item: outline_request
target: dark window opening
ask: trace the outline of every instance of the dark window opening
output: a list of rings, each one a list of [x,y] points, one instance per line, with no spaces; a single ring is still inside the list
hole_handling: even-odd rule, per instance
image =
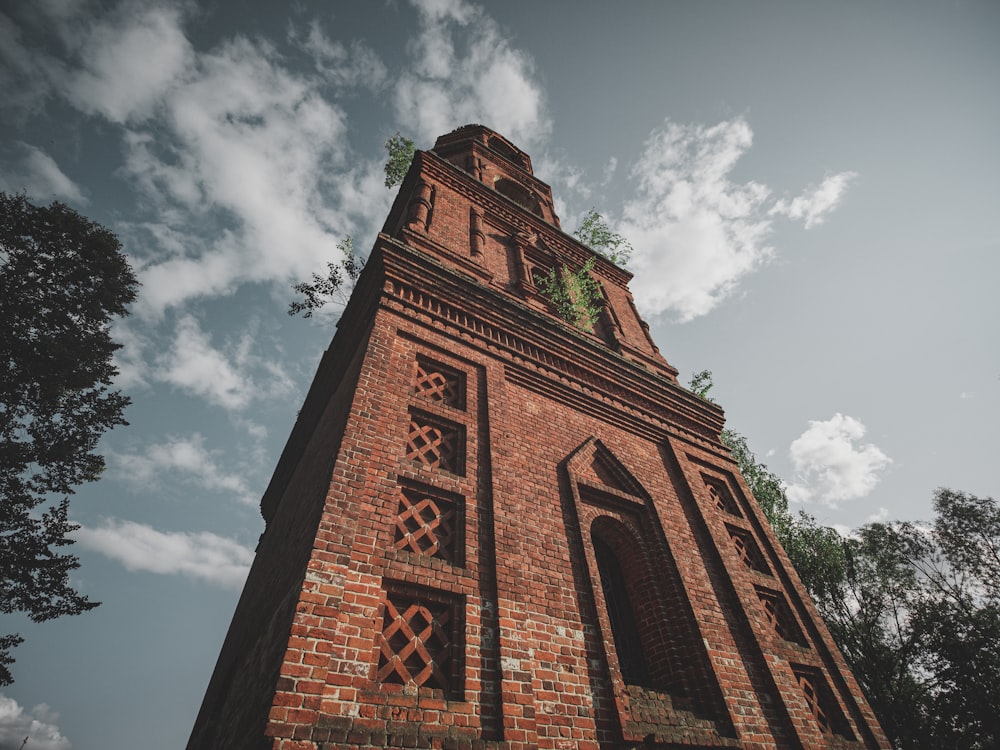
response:
[[[624,574],[617,558],[610,546],[595,536],[593,543],[607,610],[623,679],[626,684],[648,685],[650,681],[647,664],[643,651],[635,615],[629,598]]]
[[[506,178],[501,177],[496,180],[494,187],[496,191],[540,217],[542,216],[542,211],[538,198],[531,192],[524,187]]]

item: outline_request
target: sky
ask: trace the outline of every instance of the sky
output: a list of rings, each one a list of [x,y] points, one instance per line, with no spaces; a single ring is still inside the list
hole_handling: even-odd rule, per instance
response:
[[[1000,242],[996,227],[1000,165],[1000,4],[986,0],[843,2],[476,2],[449,0],[345,2],[0,0],[0,190],[67,204],[117,232],[143,285],[130,317],[117,325],[119,386],[132,397],[128,421],[100,442],[109,467],[101,481],[81,488],[70,503],[81,564],[73,583],[102,606],[83,615],[36,625],[16,616],[0,617],[0,632],[21,631],[13,686],[0,692],[0,747],[33,750],[164,750],[185,745],[263,526],[257,506],[338,316],[334,308],[310,321],[285,315],[294,284],[323,269],[345,234],[367,252],[395,194],[383,186],[384,141],[398,131],[429,149],[437,136],[474,121],[495,128],[532,156],[536,175],[551,184],[564,229],[573,230],[592,206],[634,245],[632,291],[657,343],[685,384],[694,372],[710,368],[728,423],[786,483],[793,505],[846,532],[870,520],[929,520],[937,486],[1000,498],[995,430],[1000,404]]]

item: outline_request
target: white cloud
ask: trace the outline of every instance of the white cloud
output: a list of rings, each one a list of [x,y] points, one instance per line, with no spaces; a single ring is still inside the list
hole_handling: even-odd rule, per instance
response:
[[[0,750],[16,750],[21,747],[25,737],[30,737],[26,747],[32,750],[68,750],[71,746],[70,741],[62,735],[57,725],[59,716],[46,704],[39,704],[28,712],[14,699],[0,693]]]
[[[146,240],[131,245],[142,288],[135,312],[145,319],[158,319],[165,311],[195,298],[230,294],[244,282],[272,282],[287,286],[322,268],[325,260],[336,255],[336,243],[346,234],[373,233],[388,210],[392,196],[372,174],[381,171],[381,154],[366,160],[350,156],[344,110],[325,96],[332,85],[377,87],[385,81],[386,67],[373,51],[360,42],[342,43],[328,38],[316,25],[303,38],[289,37],[316,60],[317,71],[293,71],[283,55],[266,41],[236,36],[205,52],[195,52],[184,31],[185,17],[178,7],[126,4],[114,14],[96,18],[50,19],[70,48],[72,60],[61,68],[51,64],[45,73],[78,109],[122,126],[125,161],[118,174],[133,181],[149,215],[129,226]]]
[[[413,70],[402,75],[396,83],[395,102],[398,119],[411,127],[419,142],[426,142],[461,125],[478,122],[495,129],[523,147],[530,147],[550,131],[551,124],[545,112],[544,95],[535,77],[534,64],[528,53],[512,48],[495,21],[478,8],[460,0],[414,0],[420,19],[420,30],[408,48],[414,60]],[[460,50],[454,38],[459,28],[463,38]]]
[[[666,122],[652,131],[630,175],[637,181],[637,194],[625,203],[620,230],[636,248],[629,268],[636,274],[631,286],[640,310],[653,316],[672,311],[684,322],[708,313],[736,289],[740,281],[774,256],[770,242],[775,214],[784,214],[813,226],[835,207],[853,174],[845,173],[828,178],[823,184],[788,204],[773,201],[771,188],[757,182],[736,183],[728,177],[739,158],[751,147],[753,134],[743,117],[709,127]]]
[[[737,160],[752,144],[752,131],[745,120],[737,119],[709,127],[678,124],[668,121],[652,132],[631,174],[638,182],[637,196],[626,203],[621,230],[636,248],[630,267],[637,274],[631,285],[640,309],[653,316],[668,310],[676,312],[683,321],[708,313],[735,288],[739,280],[770,258],[774,250],[766,243],[772,228],[763,207],[771,191],[755,181],[737,185],[727,177]]]
[[[810,421],[807,429],[791,443],[789,451],[796,479],[787,488],[789,499],[796,502],[818,502],[832,507],[843,501],[855,500],[867,496],[879,481],[881,472],[892,462],[874,443],[858,444],[867,431],[862,422],[854,418],[837,413],[827,421]]]
[[[85,547],[121,563],[130,571],[143,571],[167,575],[180,574],[228,588],[238,588],[243,584],[253,558],[253,550],[233,540],[208,532],[161,532],[147,525],[119,519],[107,519],[98,527],[80,527],[73,536]]]
[[[114,364],[118,371],[118,375],[114,378],[114,382],[117,387],[127,390],[139,388],[147,385],[148,366],[145,360],[145,354],[149,341],[130,324],[129,319],[117,319],[112,322],[112,339],[122,346],[113,355]]]
[[[866,522],[873,523],[883,523],[889,520],[890,514],[889,509],[881,505],[877,510],[877,511],[869,515]]]
[[[62,171],[54,159],[41,149],[26,143],[18,142],[15,147],[20,152],[18,160],[20,164],[7,174],[0,174],[0,190],[10,193],[24,192],[36,201],[46,203],[54,199],[59,199],[79,204],[86,204],[87,200],[78,185]]]
[[[618,159],[612,155],[609,159],[604,169],[603,177],[601,183],[602,187],[606,185],[610,182],[617,170],[618,164]]]
[[[120,123],[149,116],[169,88],[184,75],[193,57],[192,49],[180,26],[180,13],[176,9],[160,6],[145,8],[138,14],[133,13],[134,6],[126,3],[116,17],[95,23],[82,35],[83,41],[78,52],[81,68],[65,82],[67,92],[82,111],[101,114],[113,122]]]
[[[197,319],[190,315],[184,315],[178,321],[172,348],[158,360],[156,378],[190,392],[226,409],[240,409],[248,405],[255,394],[255,387],[251,379],[237,368],[225,354],[212,346],[209,335],[202,331]]]
[[[819,186],[812,186],[791,201],[779,200],[771,209],[769,213],[783,215],[796,220],[804,220],[805,228],[809,229],[822,223],[828,214],[838,206],[850,182],[858,176],[853,172],[842,172],[837,174],[827,176]]]
[[[317,71],[323,75],[325,81],[337,87],[360,87],[376,90],[386,81],[388,70],[376,52],[361,41],[353,40],[349,46],[328,37],[319,22],[315,20],[310,23],[308,32],[302,42],[303,47],[313,58]],[[293,29],[289,36],[292,41],[298,41],[298,34]]]
[[[109,453],[110,462],[121,479],[140,486],[146,486],[163,473],[177,472],[205,489],[232,493],[245,503],[253,504],[256,500],[252,494],[243,474],[225,470],[215,459],[216,453],[205,448],[203,435],[196,433],[188,437],[171,436],[164,442],[148,446],[142,453]]]

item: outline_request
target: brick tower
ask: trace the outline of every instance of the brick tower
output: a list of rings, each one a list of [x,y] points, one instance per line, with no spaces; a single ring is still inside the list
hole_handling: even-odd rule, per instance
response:
[[[414,160],[321,365],[260,506],[267,525],[190,740],[188,750],[330,750],[343,747],[496,748],[889,748],[873,714],[719,437],[724,413],[680,386],[637,313],[627,286],[630,275],[561,231],[549,187],[533,176],[530,157],[487,127],[469,125],[444,136]],[[581,327],[564,322],[538,284],[552,269],[578,269],[591,258],[600,296],[597,320]]]

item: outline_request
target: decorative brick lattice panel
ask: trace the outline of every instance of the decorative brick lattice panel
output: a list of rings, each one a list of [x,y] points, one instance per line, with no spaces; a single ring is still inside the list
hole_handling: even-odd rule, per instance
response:
[[[751,533],[746,530],[727,525],[727,530],[739,558],[747,567],[766,574],[771,573]]]
[[[723,482],[717,479],[707,477],[702,475],[714,503],[717,509],[728,514],[740,517],[741,515],[735,501],[730,492]]]
[[[416,366],[413,384],[413,392],[418,396],[459,408],[465,409],[465,378],[463,374],[452,369],[421,356],[416,358]]]
[[[377,681],[437,689],[454,698],[456,678],[461,668],[455,658],[458,648],[458,626],[457,607],[454,601],[397,592],[385,592],[383,630],[376,638],[380,653],[376,677]]]
[[[415,412],[411,416],[406,444],[406,458],[422,463],[428,466],[461,475],[464,470],[464,457],[463,452],[464,432],[459,425]]]
[[[456,540],[461,519],[456,502],[447,498],[414,489],[400,488],[400,498],[398,514],[395,520],[395,536],[393,544],[395,548],[452,562],[456,562]]]
[[[792,668],[797,682],[802,690],[808,707],[821,733],[838,735],[848,740],[855,740],[855,735],[830,690],[828,683],[820,670],[816,667],[792,664]]]
[[[812,670],[804,669],[795,669],[795,675],[796,679],[804,694],[807,705],[815,720],[821,732],[825,734],[832,734],[834,730],[826,704],[826,698],[822,678]]]
[[[801,633],[782,594],[768,589],[757,588],[756,591],[768,621],[777,635],[786,640],[802,644],[803,638]]]

